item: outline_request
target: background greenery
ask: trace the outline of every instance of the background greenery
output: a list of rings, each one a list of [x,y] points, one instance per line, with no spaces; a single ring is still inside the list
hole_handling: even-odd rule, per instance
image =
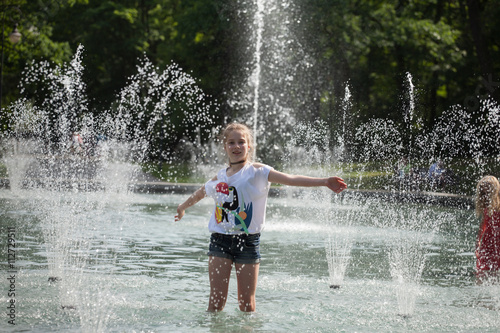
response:
[[[499,2],[494,0],[296,0],[295,4],[302,18],[291,25],[292,32],[306,48],[314,60],[314,65],[305,75],[315,80],[310,92],[296,92],[296,99],[302,99],[301,93],[312,95],[302,119],[321,119],[335,129],[345,107],[342,103],[347,85],[352,93],[350,108],[357,114],[351,125],[362,123],[375,117],[389,119],[400,125],[404,121],[402,112],[407,106],[405,76],[410,72],[418,89],[415,118],[422,119],[424,126],[432,127],[442,113],[455,105],[460,105],[477,118],[478,101],[488,96],[498,102],[500,93],[500,27],[497,23],[500,12]],[[248,36],[241,8],[242,0],[1,0],[1,13],[4,26],[2,100],[3,108],[21,95],[18,86],[23,71],[30,63],[45,60],[61,63],[69,61],[80,44],[85,46],[84,66],[90,112],[98,113],[111,107],[116,95],[136,71],[138,59],[145,55],[160,68],[174,62],[197,79],[202,90],[219,105],[214,116],[218,125],[238,117],[242,111],[229,105],[228,97],[237,82],[245,78],[242,72],[248,51],[244,44]],[[12,45],[7,38],[15,22],[23,36],[20,43]],[[1,131],[6,131],[8,115],[2,108]],[[493,156],[498,153],[498,145],[489,150]],[[299,82],[306,77],[295,77]]]
[[[334,111],[344,92],[346,81],[352,88],[353,100],[362,117],[382,116],[399,119],[403,77],[407,71],[412,74],[420,88],[418,111],[429,124],[446,109],[455,104],[463,104],[466,97],[478,95],[477,88],[482,78],[492,74],[490,82],[497,82],[500,69],[500,28],[497,23],[500,12],[498,0],[442,0],[422,1],[398,0],[386,1],[298,0],[304,21],[296,24],[297,29],[307,29],[308,46],[318,64],[314,70],[318,73],[318,90],[325,101],[316,107],[324,114]],[[45,59],[57,62],[68,61],[80,43],[86,48],[85,62],[90,108],[95,111],[107,107],[128,77],[134,73],[137,60],[144,52],[159,68],[173,61],[197,78],[202,89],[214,98],[223,101],[235,66],[239,66],[236,34],[242,34],[235,0],[123,0],[117,1],[95,0],[2,0],[2,15],[5,25],[4,38],[8,36],[15,20],[23,37],[19,44],[11,45],[7,39],[4,44],[4,68],[2,106],[12,101],[20,95],[17,87],[22,71],[30,62]],[[484,87],[478,94],[491,93],[498,100],[499,90],[489,91]],[[225,114],[231,114],[231,110],[223,104]]]

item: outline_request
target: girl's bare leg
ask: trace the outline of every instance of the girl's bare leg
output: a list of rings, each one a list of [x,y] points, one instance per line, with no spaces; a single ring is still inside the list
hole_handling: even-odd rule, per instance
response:
[[[222,311],[226,303],[228,292],[229,281],[232,267],[232,260],[218,257],[210,256],[209,259],[209,270],[210,292],[209,306],[208,307],[207,312],[215,312]]]
[[[238,293],[238,297],[239,307],[241,311],[246,312],[254,312],[256,308],[255,296],[258,278],[259,268],[259,264],[235,264],[237,277]]]

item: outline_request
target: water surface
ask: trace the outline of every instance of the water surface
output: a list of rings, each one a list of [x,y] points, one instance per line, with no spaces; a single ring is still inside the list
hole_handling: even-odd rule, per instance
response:
[[[215,315],[205,313],[209,288],[206,254],[209,236],[207,225],[212,203],[207,198],[189,210],[182,222],[174,222],[175,208],[187,196],[173,195],[78,193],[52,193],[0,190],[1,244],[5,252],[7,240],[7,227],[15,227],[16,240],[16,326],[9,325],[5,315],[0,325],[2,331],[65,332],[229,332],[284,332],[293,331],[318,332],[353,331],[432,332],[469,331],[496,332],[500,330],[498,287],[475,286],[473,249],[477,228],[473,211],[420,205],[393,205],[386,203],[336,197],[321,206],[307,198],[269,198],[267,224],[262,236],[262,259],[257,292],[257,312],[252,314],[241,313],[237,306],[235,273],[232,274],[228,301],[224,312]],[[409,241],[425,249],[425,265],[417,291],[415,307],[409,319],[401,315],[395,289],[397,285],[390,272],[389,253],[396,245]],[[329,231],[346,237],[352,245],[346,276],[340,289],[330,289],[325,244]],[[5,278],[0,297],[4,304],[10,300],[7,293],[8,285]],[[60,273],[61,281],[50,283],[47,278]]]

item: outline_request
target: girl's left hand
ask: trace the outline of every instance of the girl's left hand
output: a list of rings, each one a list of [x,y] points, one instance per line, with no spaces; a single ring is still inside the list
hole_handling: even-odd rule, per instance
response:
[[[329,177],[328,179],[327,177],[327,182],[326,186],[336,193],[340,193],[341,192],[348,187],[347,186],[347,185],[342,178],[338,177]]]

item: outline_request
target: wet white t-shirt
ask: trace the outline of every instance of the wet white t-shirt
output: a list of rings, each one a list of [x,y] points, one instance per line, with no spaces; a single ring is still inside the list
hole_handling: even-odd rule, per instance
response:
[[[217,179],[209,181],[205,184],[205,188],[207,196],[214,198],[215,202],[214,212],[210,218],[209,227],[209,231],[213,233],[232,234],[238,234],[245,233],[252,234],[259,233],[264,228],[267,199],[270,186],[268,179],[269,173],[273,168],[269,166],[260,164],[251,164],[247,163],[242,169],[232,176],[228,177],[225,168],[220,170],[217,175]]]

